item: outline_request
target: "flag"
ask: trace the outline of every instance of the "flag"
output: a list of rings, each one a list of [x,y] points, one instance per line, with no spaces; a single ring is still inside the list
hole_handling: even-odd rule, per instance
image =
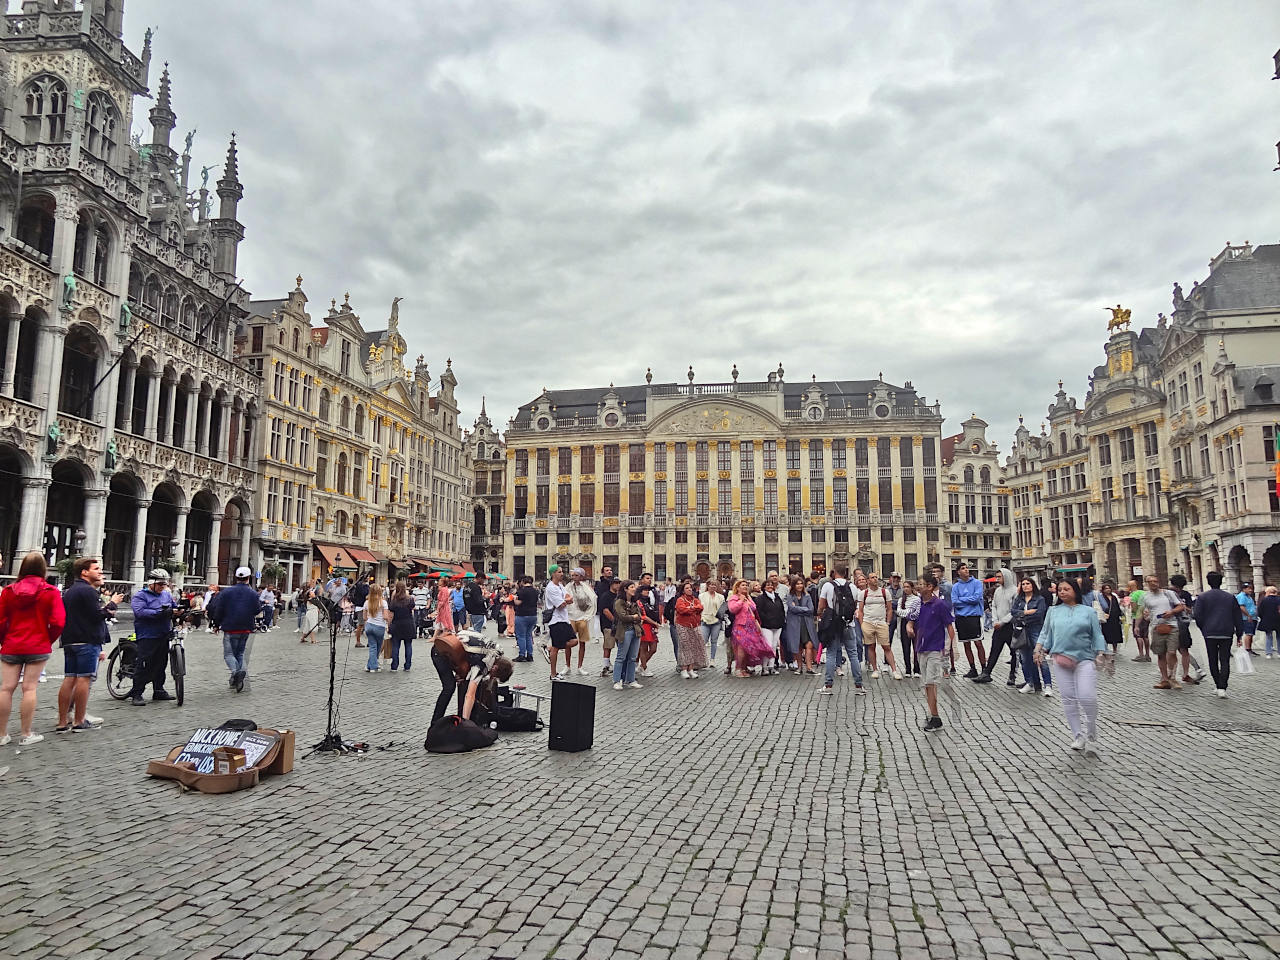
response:
[[[1275,490],[1277,497],[1280,497],[1280,423],[1273,425],[1273,435],[1272,439],[1273,447],[1273,454],[1275,477]]]

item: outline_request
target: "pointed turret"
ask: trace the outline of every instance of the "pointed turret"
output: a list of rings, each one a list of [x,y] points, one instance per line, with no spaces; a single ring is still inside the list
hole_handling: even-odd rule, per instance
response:
[[[235,277],[238,247],[244,236],[244,227],[237,220],[238,203],[243,196],[243,187],[238,178],[238,160],[235,133],[232,132],[228,148],[222,178],[217,181],[217,192],[220,199],[219,217],[211,223],[214,242],[214,271],[225,279],[233,281]]]
[[[170,167],[176,158],[176,154],[170,145],[170,136],[176,124],[176,115],[172,108],[170,75],[166,61],[161,77],[155,106],[149,111],[149,117],[153,130],[152,148],[151,152],[160,167],[165,168]]]

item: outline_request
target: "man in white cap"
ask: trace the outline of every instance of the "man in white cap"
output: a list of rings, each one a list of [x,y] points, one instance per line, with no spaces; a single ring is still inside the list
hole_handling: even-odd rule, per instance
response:
[[[217,594],[211,604],[208,613],[212,624],[224,633],[223,644],[224,660],[230,672],[229,686],[237,692],[242,692],[247,675],[247,659],[246,648],[249,637],[254,630],[256,618],[260,605],[258,594],[251,585],[253,574],[248,566],[240,566],[235,571],[235,584]]]
[[[559,565],[553,564],[549,567],[550,579],[546,586],[543,601],[544,609],[550,613],[548,627],[551,642],[550,657],[551,677],[552,681],[568,679],[571,673],[571,649],[577,642],[574,630],[570,623],[568,610],[571,605],[571,593],[564,583],[564,572]],[[558,655],[562,649],[565,653],[566,664],[563,672],[558,671]]]
[[[588,673],[584,665],[586,648],[591,638],[590,624],[597,614],[597,599],[595,590],[588,580],[586,572],[583,567],[575,567],[571,572],[570,594],[571,600],[568,610],[570,624],[574,631],[577,643],[578,663],[578,674],[584,676]]]
[[[173,696],[164,690],[165,671],[168,657],[168,640],[172,630],[175,601],[169,589],[170,577],[168,571],[158,568],[151,571],[148,585],[135,593],[131,599],[131,606],[134,616],[138,658],[133,683],[127,700],[133,705],[145,705],[143,694],[148,683],[152,686],[152,701],[174,700]]]

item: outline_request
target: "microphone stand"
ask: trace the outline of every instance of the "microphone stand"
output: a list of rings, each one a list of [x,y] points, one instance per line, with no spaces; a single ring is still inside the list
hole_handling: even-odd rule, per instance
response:
[[[337,729],[337,709],[335,700],[336,656],[338,629],[338,621],[335,616],[336,606],[329,613],[330,631],[329,683],[327,707],[327,723],[325,737],[312,748],[312,752],[322,752],[345,753],[350,752],[346,747],[340,734]]]

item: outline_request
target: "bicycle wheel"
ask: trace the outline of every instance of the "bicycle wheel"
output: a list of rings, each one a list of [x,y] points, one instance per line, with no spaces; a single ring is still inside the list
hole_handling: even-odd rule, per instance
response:
[[[172,644],[170,650],[170,673],[174,682],[177,706],[182,706],[184,701],[185,654],[185,650],[181,644]]]
[[[136,643],[126,640],[118,643],[108,658],[106,669],[106,684],[109,695],[115,700],[124,700],[132,688],[137,660],[137,652]]]

